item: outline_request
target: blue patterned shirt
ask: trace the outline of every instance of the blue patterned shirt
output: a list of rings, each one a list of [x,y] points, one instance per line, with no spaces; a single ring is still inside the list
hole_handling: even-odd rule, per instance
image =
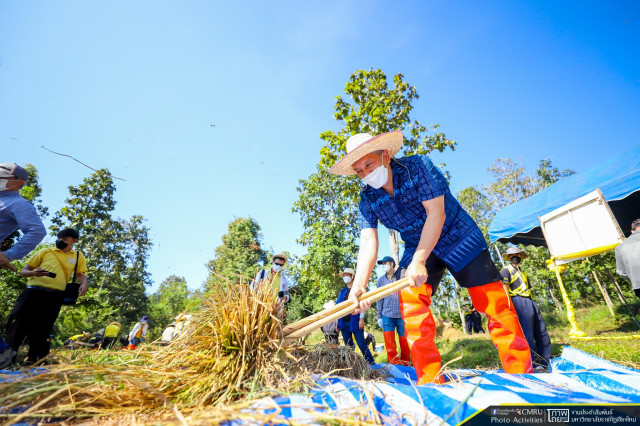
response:
[[[394,318],[402,318],[399,301],[399,293],[397,292],[382,299],[377,302],[377,318],[379,319],[383,316]],[[378,288],[398,280],[399,278],[400,268],[390,278],[385,274],[378,279],[377,284]]]
[[[443,196],[446,217],[439,240],[432,251],[452,269],[458,272],[488,247],[479,227],[452,195],[445,177],[425,154],[399,158],[391,163],[393,175],[394,197],[390,196],[382,188],[376,189],[368,185],[362,190],[358,216],[358,223],[360,230],[368,228],[377,228],[379,220],[386,228],[399,231],[405,246],[404,254],[399,264],[399,268],[407,268],[411,262],[417,248],[426,219],[426,210],[421,202]]]

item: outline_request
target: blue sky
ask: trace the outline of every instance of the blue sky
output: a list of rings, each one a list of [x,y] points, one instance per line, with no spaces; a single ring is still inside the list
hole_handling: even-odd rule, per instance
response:
[[[196,289],[207,276],[205,265],[234,217],[254,217],[262,227],[266,247],[302,254],[295,242],[303,230],[292,210],[298,180],[310,176],[317,162],[321,131],[341,128],[333,116],[334,97],[342,93],[350,74],[358,69],[381,68],[389,77],[401,72],[422,96],[415,104],[414,117],[426,124],[439,123],[448,137],[458,141],[456,152],[434,155],[435,162],[445,162],[452,177],[452,190],[489,183],[488,167],[499,157],[523,158],[532,171],[540,159],[550,158],[557,167],[581,171],[640,143],[640,4],[635,1],[601,2],[461,2],[457,1],[229,2],[200,1],[178,2],[31,2],[5,1],[0,10],[0,161],[35,164],[40,171],[44,201],[53,213],[63,205],[68,186],[78,184],[92,172],[71,160],[44,151],[40,146],[73,156],[96,168],[108,167],[114,175],[128,180],[117,184],[117,215],[126,218],[139,213],[146,218],[155,245],[148,263],[156,285],[170,274],[185,276],[190,287]]]

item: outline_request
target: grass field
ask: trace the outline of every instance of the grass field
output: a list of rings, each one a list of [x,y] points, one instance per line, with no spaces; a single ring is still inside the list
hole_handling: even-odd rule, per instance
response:
[[[557,312],[543,313],[552,342],[552,357],[560,356],[563,346],[571,346],[611,361],[640,370],[640,339],[575,340],[569,337],[570,328],[565,312]],[[497,352],[488,334],[466,335],[459,326],[445,328],[435,340],[442,356],[443,364],[460,356],[463,358],[450,364],[448,368],[466,368],[489,369],[501,368]],[[621,336],[640,335],[640,330],[624,306],[618,305],[615,312],[617,317],[612,317],[604,304],[576,309],[576,319],[581,330],[589,336]],[[382,331],[377,327],[365,329],[374,335],[378,344],[384,343]],[[307,340],[308,345],[324,340],[321,331],[315,331]],[[385,350],[380,353],[373,353],[377,363],[388,362]],[[631,305],[633,312],[638,312],[640,304]],[[485,318],[483,328],[487,331]]]

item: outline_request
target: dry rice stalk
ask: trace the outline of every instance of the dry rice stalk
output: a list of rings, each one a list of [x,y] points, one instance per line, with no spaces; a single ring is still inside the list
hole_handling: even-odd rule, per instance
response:
[[[285,309],[269,285],[262,283],[253,288],[243,284],[227,284],[216,287],[204,297],[202,304],[185,333],[169,345],[155,350],[149,345],[137,351],[58,351],[56,355],[60,363],[48,366],[39,374],[31,374],[27,370],[19,380],[0,382],[0,421],[13,423],[22,419],[56,420],[70,422],[109,417],[115,418],[124,423],[158,421],[153,419],[172,419],[181,424],[214,424],[232,419],[241,419],[248,422],[265,423],[265,414],[247,409],[259,398],[289,394],[315,385],[314,374],[336,374],[355,379],[374,379],[384,377],[386,372],[371,369],[360,355],[347,347],[332,348],[325,345],[287,350],[282,348],[282,319]],[[347,424],[371,424],[375,413],[362,405],[357,413],[314,413],[320,422]]]
[[[294,360],[289,360],[285,368],[293,375],[328,374],[340,376],[352,379],[371,380],[384,379],[388,377],[388,369],[384,368],[375,370],[371,368],[364,358],[352,348],[348,346],[331,346],[324,343],[296,349],[292,354]]]
[[[281,347],[281,325],[284,312],[284,307],[268,283],[260,283],[253,288],[248,285],[220,285],[213,288],[209,297],[204,299],[200,311],[191,322],[188,331],[168,346],[157,352],[151,360],[151,368],[158,380],[158,388],[186,406],[197,406],[237,401],[258,395],[261,382],[273,372]]]

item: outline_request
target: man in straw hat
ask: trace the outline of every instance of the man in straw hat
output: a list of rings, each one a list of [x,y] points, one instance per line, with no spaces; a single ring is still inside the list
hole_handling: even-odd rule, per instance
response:
[[[283,272],[284,266],[288,260],[287,256],[281,252],[272,256],[272,265],[259,271],[256,276],[254,282],[265,281],[270,284],[275,292],[277,292],[279,298],[285,302],[289,301],[288,279]]]
[[[365,340],[364,331],[365,320],[363,311],[359,313],[346,315],[338,320],[337,328],[341,332],[345,345],[355,348],[354,339],[366,361],[370,364],[374,364],[374,359]],[[341,303],[348,299],[353,285],[353,278],[356,272],[351,268],[346,268],[338,274],[343,280],[346,286],[339,293],[336,304]]]
[[[14,163],[0,163],[0,242],[2,242],[14,232],[19,229],[23,234],[19,241],[10,248],[4,251],[0,247],[0,269],[16,269],[10,262],[24,257],[40,243],[46,235],[46,230],[36,209],[29,201],[20,196],[19,190],[25,185],[28,178],[27,170]],[[16,353],[0,336],[0,369],[10,364]]]
[[[505,289],[509,294],[519,318],[520,323],[530,348],[532,360],[536,366],[536,370],[548,370],[551,353],[551,344],[544,320],[536,302],[532,300],[531,287],[527,275],[521,268],[521,263],[528,255],[518,247],[510,247],[503,255],[504,259],[510,263],[501,270],[502,282]]]
[[[399,231],[405,244],[404,254],[398,266],[409,279],[410,287],[403,290],[400,295],[401,310],[419,384],[445,381],[439,374],[441,367],[441,357],[434,343],[436,325],[430,310],[431,298],[445,272],[449,270],[460,285],[467,288],[477,310],[488,316],[491,335],[505,370],[509,373],[532,373],[530,353],[516,314],[502,286],[499,273],[492,261],[483,234],[473,220],[453,196],[442,173],[427,156],[417,155],[393,159],[403,145],[403,135],[399,130],[375,136],[363,133],[352,136],[346,143],[346,155],[331,168],[331,173],[341,175],[358,175],[366,184],[361,193],[358,218],[361,242],[354,285],[350,297],[360,313],[370,307],[370,301],[359,302],[357,297],[365,292],[368,281],[376,262],[378,247],[378,220],[387,228]]]

